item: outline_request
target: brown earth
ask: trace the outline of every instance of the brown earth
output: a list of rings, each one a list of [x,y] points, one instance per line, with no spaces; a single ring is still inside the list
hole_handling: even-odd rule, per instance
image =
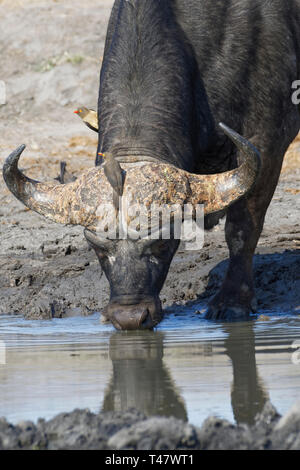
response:
[[[30,176],[44,181],[53,179],[59,173],[59,162],[65,159],[71,172],[77,174],[94,164],[97,140],[97,135],[87,129],[72,111],[81,105],[96,108],[99,76],[105,36],[112,0],[62,1],[0,0],[0,79],[6,83],[7,102],[0,107],[0,166],[12,150],[24,142],[27,146],[20,162],[21,168]],[[108,284],[92,251],[88,249],[81,228],[59,226],[28,210],[10,194],[1,177],[0,186],[0,232],[1,236],[0,257],[0,313],[19,313],[31,318],[85,314],[101,310],[109,296]],[[287,153],[279,185],[266,218],[265,228],[259,243],[255,262],[257,295],[260,309],[281,310],[300,314],[300,223],[299,219],[300,141],[298,137]],[[198,252],[184,252],[179,250],[173,262],[161,296],[165,307],[201,299],[205,303],[216,290],[224,274],[228,253],[224,237],[224,220],[218,226],[207,234],[204,248]]]

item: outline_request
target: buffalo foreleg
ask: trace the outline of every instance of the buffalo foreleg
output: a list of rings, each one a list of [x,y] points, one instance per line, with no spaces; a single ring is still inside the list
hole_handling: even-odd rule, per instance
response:
[[[273,196],[279,177],[284,153],[283,151],[281,156],[270,158],[270,155],[262,155],[262,166],[260,176],[252,192],[248,197],[241,200],[236,203],[228,209],[225,232],[230,255],[229,267],[220,290],[211,301],[206,316],[209,319],[224,319],[228,320],[243,319],[247,318],[251,312],[256,311],[256,303],[254,291],[252,262],[253,264],[253,257],[263,226],[266,212]]]

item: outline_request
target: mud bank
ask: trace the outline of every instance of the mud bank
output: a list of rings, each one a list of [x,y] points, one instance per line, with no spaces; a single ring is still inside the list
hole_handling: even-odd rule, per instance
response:
[[[40,420],[35,424],[31,422],[22,422],[15,426],[9,423],[4,419],[0,419],[0,449],[53,449],[96,449],[169,450],[185,449],[204,450],[244,450],[248,449],[271,450],[300,450],[300,401],[285,416],[281,417],[268,401],[263,411],[257,418],[254,426],[240,425],[236,426],[226,421],[211,416],[198,428],[177,419],[157,417],[147,418],[133,409],[124,413],[105,413],[97,415],[85,410],[75,410],[71,413],[63,413],[48,421]]]
[[[23,314],[27,318],[46,319],[50,318],[91,314],[102,309],[109,300],[109,286],[93,251],[89,249],[83,235],[83,229],[76,227],[62,227],[46,220],[25,208],[9,194],[2,184],[0,197],[2,201],[0,226],[1,234],[0,259],[1,264],[0,279],[0,314]],[[299,178],[296,173],[282,177],[267,216],[264,230],[256,251],[254,262],[255,284],[259,313],[266,309],[277,312],[300,313],[300,249],[299,196],[288,191],[298,186]],[[198,302],[207,304],[212,296],[216,293],[225,275],[228,263],[228,252],[225,240],[224,220],[210,232],[206,232],[204,248],[198,251],[183,251],[179,249],[171,265],[170,271],[161,294],[163,305],[168,310],[178,305],[188,305],[197,309]]]

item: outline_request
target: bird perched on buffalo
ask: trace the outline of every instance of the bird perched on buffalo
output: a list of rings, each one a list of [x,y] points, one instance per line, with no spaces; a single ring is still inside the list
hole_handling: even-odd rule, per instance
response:
[[[116,209],[119,210],[119,199],[123,193],[124,176],[123,171],[119,163],[111,153],[102,154],[105,163],[104,168],[104,173],[107,179],[112,187],[114,191],[113,196],[113,203]]]
[[[104,172],[106,176],[114,191],[113,197],[113,201],[114,205],[117,210],[119,209],[119,197],[121,197],[123,192],[123,186],[124,180],[123,175],[123,171],[118,161],[114,157],[111,153],[102,154],[102,153],[100,154],[103,159],[105,163],[104,168]],[[78,114],[86,125],[91,129],[98,132],[98,116],[96,112],[85,107],[79,107],[74,113]]]
[[[96,111],[89,109],[85,107],[81,107],[74,111],[75,115],[76,113],[90,129],[98,133],[98,116]]]

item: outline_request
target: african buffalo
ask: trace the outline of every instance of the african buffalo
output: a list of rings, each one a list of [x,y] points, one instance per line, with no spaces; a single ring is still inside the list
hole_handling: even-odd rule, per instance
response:
[[[179,243],[175,237],[168,240],[130,239],[110,239],[98,228],[104,213],[104,203],[116,202],[116,195],[148,203],[205,204],[208,227],[227,209],[226,236],[230,254],[229,268],[221,289],[210,303],[207,314],[208,319],[227,319],[246,318],[255,308],[252,272],[252,258],[263,226],[265,214],[277,184],[285,151],[299,130],[299,110],[291,101],[291,84],[299,78],[300,38],[300,0],[116,0],[110,17],[101,72],[98,111],[100,125],[96,167],[87,171],[74,182],[64,185],[44,184],[28,179],[18,169],[17,164],[24,145],[12,153],[4,165],[3,174],[9,189],[27,206],[59,223],[84,225],[86,238],[95,251],[110,284],[112,298],[103,313],[118,329],[151,328],[161,320],[162,313],[159,295]],[[116,204],[111,216],[117,217],[121,210]]]

